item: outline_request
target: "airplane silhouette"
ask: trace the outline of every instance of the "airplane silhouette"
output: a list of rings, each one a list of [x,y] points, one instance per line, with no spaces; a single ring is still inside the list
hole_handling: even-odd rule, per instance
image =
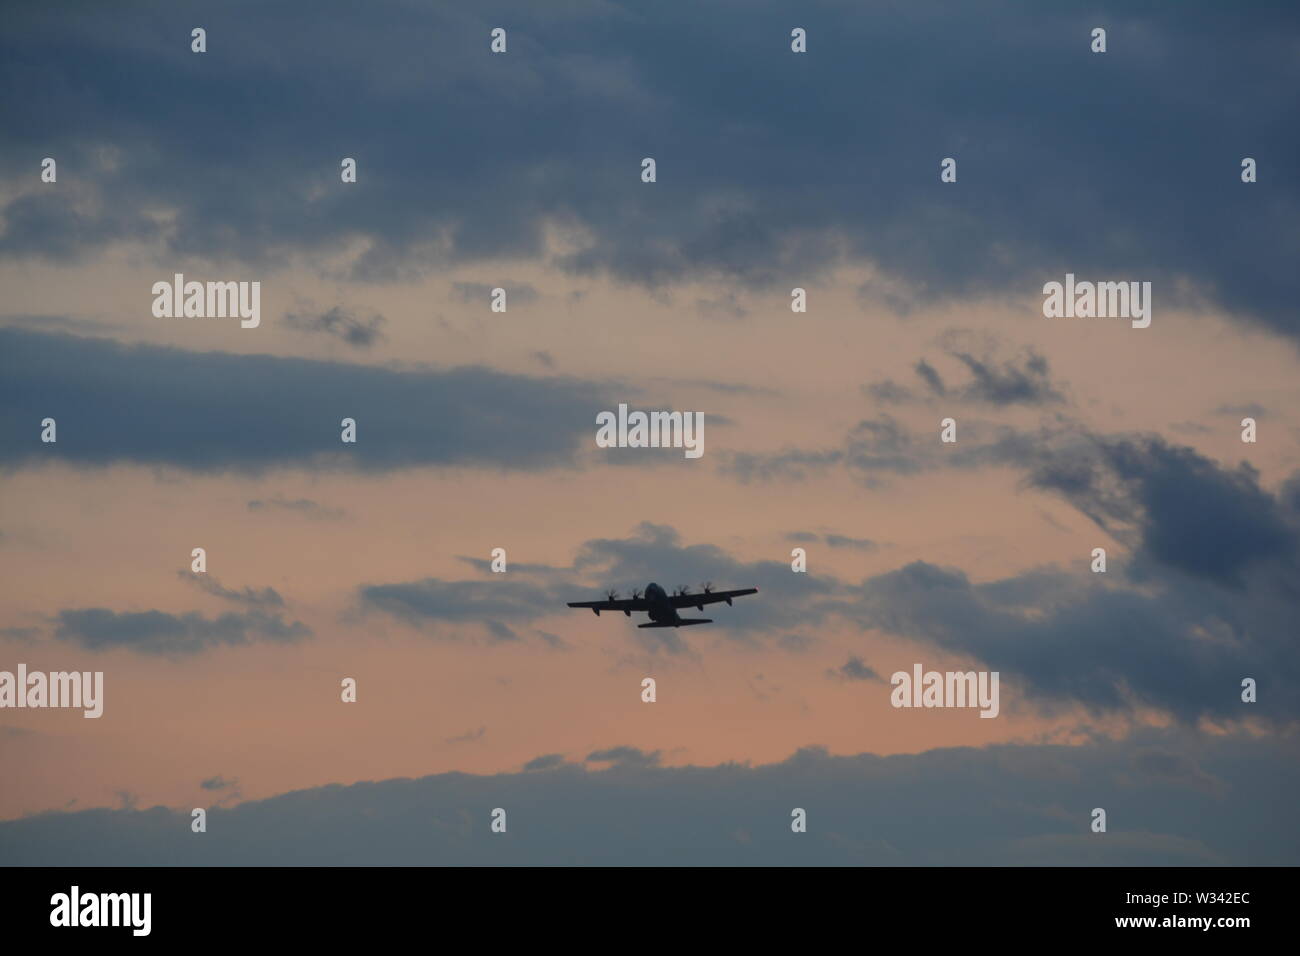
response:
[[[715,592],[711,583],[702,584],[700,593],[692,593],[688,587],[679,585],[670,596],[660,585],[652,582],[646,587],[644,593],[634,588],[630,598],[619,598],[616,590],[608,591],[605,601],[568,602],[568,608],[590,608],[598,617],[602,610],[621,611],[629,618],[633,611],[649,613],[650,622],[638,625],[639,628],[675,627],[711,623],[711,619],[683,619],[678,614],[678,609],[696,607],[702,612],[704,605],[725,601],[730,607],[733,598],[757,593],[757,588]]]

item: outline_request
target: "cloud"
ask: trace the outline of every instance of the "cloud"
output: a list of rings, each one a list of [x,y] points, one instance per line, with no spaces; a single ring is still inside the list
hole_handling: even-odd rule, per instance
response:
[[[270,499],[255,499],[247,502],[248,509],[255,512],[278,511],[286,511],[299,514],[313,519],[328,520],[338,519],[346,515],[346,510],[329,507],[313,500],[304,498],[286,499],[277,496]]]
[[[283,319],[285,325],[300,332],[322,334],[336,338],[348,345],[357,348],[368,348],[385,337],[381,330],[386,322],[384,316],[376,313],[365,319],[360,318],[353,312],[337,305],[322,313],[286,313]]]
[[[944,399],[950,406],[952,402],[987,404],[1000,407],[1020,405],[1043,406],[1064,403],[1066,399],[1059,386],[1052,382],[1049,363],[1046,358],[1033,349],[1026,349],[1020,356],[998,359],[988,354],[979,355],[959,343],[971,337],[952,329],[944,337],[946,354],[962,365],[969,374],[969,381],[952,387],[926,358],[919,359],[913,367],[929,398],[889,379],[862,387],[864,392],[881,404],[901,405],[922,401],[932,405],[934,398]],[[984,353],[992,352],[997,343],[991,339],[983,344]]]
[[[1290,723],[1300,718],[1300,702],[1292,695],[1271,694],[1254,705],[1241,702],[1241,681],[1248,676],[1281,688],[1300,680],[1291,623],[1300,618],[1300,592],[1294,584],[1300,563],[1300,518],[1287,496],[1288,484],[1274,495],[1258,486],[1258,473],[1247,464],[1226,468],[1193,451],[1150,436],[1100,436],[1078,432],[1038,446],[1026,465],[1029,485],[1060,494],[1132,551],[1126,562],[1112,560],[1105,574],[1092,574],[1085,565],[1072,570],[1042,569],[979,585],[963,571],[918,561],[864,582],[859,598],[843,607],[858,622],[974,658],[1003,673],[1004,687],[1021,681],[1027,697],[1078,702],[1100,712],[1153,706],[1189,723],[1203,717]]]
[[[206,592],[216,597],[251,607],[284,607],[283,597],[274,589],[268,586],[259,590],[247,586],[241,590],[229,589],[220,584],[216,577],[207,573],[196,573],[186,570],[177,571],[180,578],[194,584]]]
[[[486,620],[484,623],[488,630],[490,636],[494,641],[501,642],[517,642],[521,640],[518,634],[506,625],[498,621],[492,620]]]
[[[1149,435],[1101,435],[1060,419],[1033,432],[997,428],[950,456],[919,448],[887,418],[858,427],[881,453],[895,451],[919,467],[970,467],[992,462],[1022,469],[1026,487],[1059,495],[1128,549],[1128,556],[1112,554],[1107,574],[1093,574],[1084,563],[1071,569],[1041,568],[977,585],[965,571],[922,560],[868,579],[856,588],[819,574],[828,585],[827,593],[782,603],[815,620],[839,614],[861,626],[921,641],[1004,672],[1004,685],[1042,708],[1071,701],[1097,711],[1131,713],[1139,707],[1156,708],[1186,722],[1206,718],[1290,723],[1300,717],[1300,703],[1288,694],[1247,706],[1240,699],[1241,679],[1266,674],[1281,687],[1300,680],[1300,666],[1289,638],[1300,616],[1300,472],[1270,494],[1251,465],[1223,466],[1192,450]]]
[[[1289,722],[1300,716],[1300,704],[1274,694],[1252,706],[1240,701],[1240,680],[1245,676],[1300,682],[1300,667],[1288,641],[1291,620],[1300,619],[1300,594],[1294,586],[1300,553],[1300,472],[1273,495],[1259,487],[1257,473],[1247,465],[1230,468],[1151,436],[1102,436],[1064,425],[1033,432],[996,431],[994,440],[968,448],[960,468],[991,460],[1021,467],[1025,485],[1062,496],[1130,550],[1127,559],[1113,553],[1106,575],[1092,574],[1086,567],[1037,569],[977,584],[963,571],[920,560],[855,585],[828,574],[792,575],[785,561],[742,562],[711,543],[686,545],[673,527],[643,521],[628,537],[590,539],[579,546],[571,568],[536,565],[523,580],[416,583],[371,587],[362,600],[422,627],[437,621],[530,621],[561,612],[565,601],[600,596],[611,585],[625,593],[652,580],[667,588],[709,580],[724,587],[759,587],[760,594],[714,616],[712,629],[744,641],[770,635],[777,646],[794,650],[800,642],[781,638],[834,619],[927,643],[999,670],[1021,701],[1049,710],[1063,703],[1081,704],[1097,712],[1133,713],[1138,708],[1156,708],[1186,722],[1204,717]],[[913,446],[898,424],[888,419],[860,424],[856,431],[876,454],[910,454]],[[869,551],[874,542],[842,535],[790,532],[788,539]],[[682,635],[667,631],[646,647],[684,654],[692,645]]]
[[[827,578],[793,574],[785,561],[742,562],[714,544],[685,545],[673,527],[642,521],[627,538],[592,538],[579,545],[571,567],[511,563],[508,575],[493,575],[487,580],[449,580],[430,578],[417,581],[364,585],[357,590],[362,610],[386,613],[425,632],[452,639],[458,631],[438,626],[482,622],[498,640],[518,640],[518,635],[505,624],[535,621],[548,616],[584,613],[566,607],[567,602],[602,598],[610,587],[625,595],[654,581],[669,590],[684,584],[698,592],[706,582],[715,582],[714,590],[757,587],[761,594],[739,600],[714,617],[712,628],[743,640],[800,625],[813,625],[823,617],[811,599],[844,588]],[[633,632],[632,636],[668,652],[684,652],[688,646],[678,634],[668,631]],[[486,573],[491,563],[486,560],[462,555],[461,560]],[[562,640],[544,631],[533,632],[550,645],[564,647]]]
[[[465,580],[453,582],[429,577],[419,581],[387,584],[363,585],[357,593],[363,608],[387,613],[417,628],[428,629],[438,622],[467,622],[490,621],[501,627],[500,620],[528,621],[564,608],[563,590],[543,588],[518,579],[498,576],[488,581]]]
[[[647,12],[621,4],[570,5],[561,13],[510,4],[511,57],[481,55],[492,21],[461,7],[322,0],[306,24],[295,7],[244,3],[212,23],[217,50],[198,57],[153,8],[89,10],[73,25],[39,4],[19,11],[0,44],[12,72],[0,169],[16,187],[5,196],[0,256],[75,261],[124,241],[148,244],[167,265],[184,255],[236,259],[261,269],[356,248],[349,276],[390,280],[461,262],[525,261],[652,286],[692,278],[776,288],[846,261],[872,263],[897,307],[990,294],[1037,297],[1044,281],[1065,274],[1153,281],[1156,311],[1205,300],[1287,336],[1300,334],[1293,306],[1299,186],[1283,172],[1292,152],[1290,10],[1263,8],[1245,22],[1218,4],[1158,7],[1102,4],[1113,49],[1095,56],[1079,4],[957,6],[924,0],[901,7],[826,5],[818,8],[807,55],[790,54],[785,6],[762,0],[738,20],[731,8],[675,0]],[[1258,184],[1241,184],[1238,154],[1226,156],[1219,143],[1241,143],[1261,165]],[[59,158],[58,188],[38,183],[30,156]],[[863,113],[862,89],[887,84],[894,93],[872,101],[868,123],[842,121]],[[1011,62],[1034,83],[1008,84],[984,67]],[[658,160],[658,183],[641,184],[638,163],[649,152]],[[175,137],[190,116],[211,113],[224,121]],[[338,162],[346,154],[358,159],[358,182],[341,184]],[[959,183],[939,184],[939,160],[958,159]],[[413,38],[442,36],[440,56],[430,57]],[[220,56],[226,82],[211,84],[211,58]],[[1197,196],[1197,227],[1188,229],[1183,211]],[[547,241],[557,226],[573,239],[557,249]],[[1105,128],[1106,137],[1079,137],[1079,127]],[[96,78],[93,103],[84,97],[85,77]]]
[[[554,754],[540,755],[524,764],[523,770],[527,772],[533,771],[550,770],[561,766],[565,763],[563,754],[556,753]]]
[[[572,646],[557,635],[548,631],[538,630],[534,633],[549,646],[554,649],[559,650],[567,650]]]
[[[1188,447],[1171,445],[1156,436],[1097,436],[1086,432],[1053,446],[1040,447],[1028,460],[1030,485],[1060,494],[1104,530],[1140,550],[1140,556],[1185,573],[1238,587],[1251,569],[1275,564],[1281,572],[1295,571],[1300,553],[1300,525],[1281,500],[1259,487],[1259,473],[1248,462],[1225,468]]]
[[[930,391],[941,397],[946,395],[947,390],[940,375],[929,362],[920,358],[914,367],[915,372],[922,380]]]
[[[1124,740],[1072,745],[1035,744],[943,749],[912,755],[833,756],[812,746],[774,764],[665,767],[633,747],[594,752],[621,759],[608,769],[564,763],[557,753],[530,760],[530,770],[485,776],[453,773],[306,789],[209,811],[208,825],[222,840],[192,839],[187,808],[108,809],[45,813],[0,823],[0,858],[16,866],[279,865],[691,865],[1287,865],[1300,863],[1294,841],[1277,838],[1290,827],[1290,809],[1300,798],[1300,765],[1294,740],[1244,735],[1200,737],[1180,732],[1146,730]],[[495,806],[508,811],[509,837],[490,834],[488,815]],[[790,815],[795,806],[807,810],[808,833],[791,838]],[[1090,833],[1090,812],[1097,805],[1108,809],[1108,833]]]
[[[103,340],[0,329],[0,467],[59,461],[81,466],[103,466],[117,462],[165,465],[201,472],[233,470],[253,473],[276,467],[353,468],[370,472],[422,466],[458,466],[526,470],[573,465],[594,434],[596,412],[612,406],[602,387],[569,379],[539,379],[500,373],[480,367],[408,370],[269,356],[187,351],[146,345],[126,346]],[[47,416],[58,421],[58,443],[42,444],[37,426]],[[340,421],[347,417],[357,421],[357,444],[342,444]]]
[[[585,759],[587,763],[609,763],[616,767],[625,768],[641,768],[657,766],[660,762],[660,751],[646,752],[632,746],[620,746],[591,752]]]
[[[825,534],[824,539],[827,544],[834,548],[845,548],[863,551],[875,551],[879,546],[872,540],[863,538],[857,538],[836,534]]]
[[[217,791],[229,788],[235,786],[238,781],[228,781],[220,776],[215,776],[205,779],[200,782],[200,787],[205,790],[213,791]]]
[[[895,382],[891,378],[883,381],[862,386],[864,393],[883,404],[905,404],[913,400],[914,396],[911,390],[906,387]]]
[[[1047,359],[1030,349],[1027,356],[1021,364],[1011,360],[998,364],[991,360],[978,358],[968,352],[956,351],[950,353],[968,368],[974,380],[958,393],[959,398],[997,405],[1030,404],[1038,405],[1062,402],[1065,397],[1049,382],[1049,365]]]
[[[864,663],[858,656],[851,655],[845,663],[838,668],[827,670],[827,676],[846,681],[883,681],[882,677],[872,668]]]
[[[605,538],[588,540],[580,547],[574,561],[575,570],[611,584],[625,583],[624,590],[633,586],[642,588],[652,580],[669,590],[684,583],[697,590],[703,582],[714,582],[716,590],[757,587],[760,594],[736,600],[732,607],[719,607],[710,626],[739,639],[799,626],[813,626],[823,618],[814,598],[835,593],[838,587],[835,581],[818,576],[792,573],[788,561],[740,561],[716,545],[704,544],[684,545],[675,528],[643,521],[629,537],[619,539]]]
[[[311,636],[312,631],[299,621],[286,623],[281,615],[255,610],[242,613],[228,612],[211,619],[194,612],[177,615],[155,610],[143,612],[117,612],[103,608],[61,610],[57,618],[56,637],[94,651],[106,651],[121,648],[144,654],[177,656],[197,653],[217,646],[244,646],[260,640],[275,643],[291,643]]]
[[[743,483],[777,481],[803,481],[810,475],[841,467],[847,468],[857,479],[869,485],[876,483],[881,475],[905,475],[917,473],[939,461],[934,449],[924,447],[916,441],[912,433],[891,415],[885,413],[876,418],[861,420],[847,433],[839,447],[817,449],[785,448],[776,452],[722,452],[718,471]],[[943,459],[951,463],[953,455]]]

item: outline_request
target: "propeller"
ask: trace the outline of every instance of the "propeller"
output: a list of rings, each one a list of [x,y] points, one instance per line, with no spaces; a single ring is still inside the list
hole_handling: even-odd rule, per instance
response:
[[[606,592],[606,596],[609,601],[614,601],[618,599],[618,591],[615,589],[611,589]]]
[[[706,582],[701,585],[701,589],[704,594],[710,594],[712,591],[714,586],[712,582]]]
[[[675,589],[674,594],[680,596],[684,596],[689,594],[690,590],[689,586],[685,585],[680,585]]]
[[[642,598],[643,594],[641,590],[637,588],[633,588],[631,592],[631,600],[638,600]]]

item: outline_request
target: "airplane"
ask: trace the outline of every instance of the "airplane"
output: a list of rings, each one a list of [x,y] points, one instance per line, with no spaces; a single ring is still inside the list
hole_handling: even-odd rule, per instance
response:
[[[652,582],[645,589],[644,593],[634,588],[630,598],[619,598],[617,590],[607,592],[605,601],[568,602],[568,608],[590,608],[598,617],[602,610],[621,611],[629,618],[633,611],[649,613],[650,622],[637,625],[641,628],[675,627],[712,623],[711,619],[684,619],[677,614],[679,608],[696,607],[702,612],[705,604],[724,601],[731,607],[733,598],[758,593],[756,588],[715,592],[711,583],[702,584],[700,593],[692,593],[688,587],[679,585],[670,596],[660,585]]]

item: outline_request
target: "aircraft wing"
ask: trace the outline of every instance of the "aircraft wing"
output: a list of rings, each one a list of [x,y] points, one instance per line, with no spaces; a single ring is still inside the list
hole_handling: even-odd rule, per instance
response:
[[[731,603],[732,598],[758,593],[756,588],[725,591],[715,591],[673,595],[668,598],[674,608],[701,607],[707,604],[722,602]]]
[[[595,611],[630,612],[634,611],[645,612],[649,610],[649,605],[645,598],[639,599],[621,599],[578,602],[568,602],[567,606],[571,608],[586,608]]]

